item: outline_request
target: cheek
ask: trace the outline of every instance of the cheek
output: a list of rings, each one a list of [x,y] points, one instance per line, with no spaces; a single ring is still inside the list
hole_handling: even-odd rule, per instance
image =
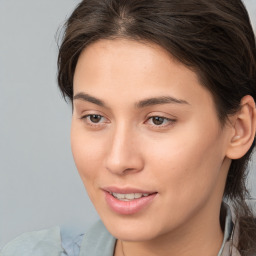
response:
[[[150,146],[144,144],[145,152],[147,156],[148,169],[151,175],[146,178],[158,184],[159,194],[164,211],[159,212],[160,218],[165,219],[171,225],[175,225],[188,218],[205,204],[211,198],[213,198],[218,187],[222,162],[222,147],[221,143],[218,139],[218,134],[212,131],[211,136],[206,135],[203,139],[199,132],[192,137],[183,135],[182,137],[176,136]]]
[[[104,141],[95,138],[95,135],[84,131],[84,129],[74,122],[72,122],[71,131],[71,146],[74,160],[78,171],[81,178],[87,189],[89,186],[94,184],[95,180],[99,173],[101,169],[100,165],[101,165],[103,161],[104,149]]]
[[[159,140],[152,145],[145,146],[145,154],[147,157],[148,161],[146,161],[153,174],[152,179],[157,180],[157,183],[163,184],[162,189],[173,193],[168,193],[170,197],[174,196],[177,200],[177,196],[184,199],[196,197],[200,193],[209,193],[211,189],[216,185],[223,158],[222,140],[219,135],[218,129],[208,129],[208,132],[204,132],[204,129],[194,126],[195,131],[191,131],[191,125],[190,128],[182,131],[179,135],[177,132],[164,140]]]

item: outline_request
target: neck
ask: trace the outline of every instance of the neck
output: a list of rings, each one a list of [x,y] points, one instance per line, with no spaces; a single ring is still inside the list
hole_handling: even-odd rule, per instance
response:
[[[198,256],[217,256],[221,246],[223,238],[223,234],[221,228],[219,218],[219,212],[213,216],[212,213],[203,212],[201,214],[192,218],[182,227],[166,234],[163,234],[151,240],[138,242],[122,241],[118,240],[116,248],[115,256],[139,256],[143,255],[152,256],[191,256],[197,255]],[[210,216],[207,218],[204,216]]]

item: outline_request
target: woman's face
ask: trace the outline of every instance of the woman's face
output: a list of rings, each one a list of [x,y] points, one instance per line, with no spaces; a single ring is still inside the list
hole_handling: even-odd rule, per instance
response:
[[[225,157],[229,138],[230,127],[221,128],[216,112],[212,96],[200,83],[195,73],[172,58],[167,52],[157,45],[122,39],[114,40],[101,40],[88,46],[82,53],[78,61],[74,77],[74,105],[71,134],[72,151],[77,168],[91,200],[108,230],[117,238],[133,241],[149,240],[165,234],[197,228],[204,225],[218,214],[230,160]]]

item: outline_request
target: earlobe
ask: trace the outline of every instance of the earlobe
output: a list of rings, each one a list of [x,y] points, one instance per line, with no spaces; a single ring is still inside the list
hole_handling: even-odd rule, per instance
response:
[[[232,127],[233,133],[230,140],[226,154],[227,157],[231,159],[238,159],[244,156],[250,148],[255,138],[256,122],[256,112],[254,99],[248,95],[242,98],[240,105],[241,106],[239,110],[232,118]]]

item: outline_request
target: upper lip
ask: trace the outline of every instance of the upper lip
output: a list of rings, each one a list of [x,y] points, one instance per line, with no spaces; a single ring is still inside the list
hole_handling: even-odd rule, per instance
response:
[[[136,193],[149,194],[158,193],[155,191],[144,190],[140,189],[131,187],[122,187],[122,188],[114,186],[109,186],[107,187],[103,187],[102,189],[107,192],[112,193],[116,193],[125,194]]]

